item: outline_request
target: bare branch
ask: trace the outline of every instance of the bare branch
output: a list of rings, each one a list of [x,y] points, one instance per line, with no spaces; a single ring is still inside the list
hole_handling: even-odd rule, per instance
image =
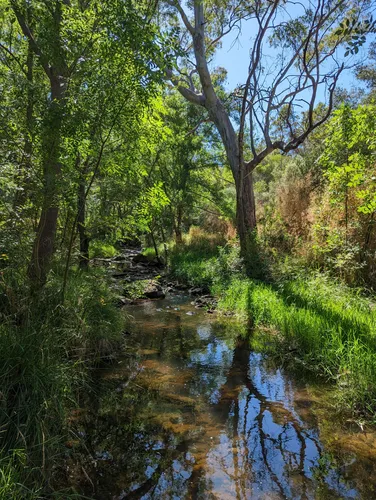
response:
[[[167,69],[166,72],[167,77],[179,92],[185,98],[192,103],[198,105],[205,107],[205,97],[201,94],[196,93],[195,91],[190,88],[185,87],[181,85],[181,80],[174,75],[171,69]]]
[[[193,27],[189,21],[187,16],[179,1],[180,0],[167,0],[167,3],[171,6],[176,8],[177,9],[184,24],[187,29],[192,36],[194,35],[195,31]]]

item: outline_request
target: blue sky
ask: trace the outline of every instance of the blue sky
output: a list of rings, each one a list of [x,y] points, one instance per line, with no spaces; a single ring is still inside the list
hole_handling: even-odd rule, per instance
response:
[[[235,88],[237,84],[245,82],[247,75],[247,70],[249,59],[249,50],[252,45],[251,34],[251,25],[245,22],[243,29],[237,39],[237,32],[231,33],[223,38],[222,46],[218,51],[213,62],[214,66],[223,66],[227,71],[228,81],[227,86],[230,91]],[[338,86],[350,90],[353,86],[361,87],[360,81],[356,80],[353,70],[347,70],[341,75]],[[356,60],[366,59],[368,43],[360,51]],[[269,48],[265,52],[265,56],[271,61],[275,53],[275,49]],[[324,98],[323,88],[318,97],[322,101]]]

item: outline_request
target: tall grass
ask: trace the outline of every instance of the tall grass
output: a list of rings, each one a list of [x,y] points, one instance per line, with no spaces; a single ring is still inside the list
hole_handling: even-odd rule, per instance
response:
[[[170,274],[175,278],[192,286],[207,285],[212,285],[214,277],[216,273],[216,267],[223,252],[222,247],[225,243],[224,236],[208,233],[199,228],[192,227],[188,235],[184,235],[183,244],[172,247],[169,256],[169,260]]]
[[[347,405],[356,410],[371,412],[375,416],[376,407],[376,303],[363,296],[360,291],[353,290],[325,275],[308,275],[286,281],[282,280],[268,284],[246,278],[236,257],[236,250],[232,248],[216,249],[216,253],[211,255],[201,247],[198,251],[195,246],[186,246],[176,258],[171,260],[174,274],[199,284],[199,274],[202,272],[204,282],[210,286],[213,293],[219,297],[219,311],[234,314],[245,320],[251,320],[256,330],[260,327],[269,327],[263,335],[268,335],[268,343],[272,342],[275,351],[292,353],[304,361],[306,366],[336,382]],[[177,263],[180,269],[174,269]]]
[[[122,324],[121,316],[112,303],[112,297],[100,272],[93,273],[73,273],[67,287],[63,304],[61,297],[62,282],[59,277],[52,278],[37,301],[30,298],[14,287],[10,288],[5,278],[0,291],[1,315],[0,340],[0,498],[40,498],[48,489],[53,476],[54,467],[66,450],[63,445],[69,433],[67,422],[70,410],[77,405],[80,395],[89,388],[90,368],[96,360],[109,353],[119,343]]]

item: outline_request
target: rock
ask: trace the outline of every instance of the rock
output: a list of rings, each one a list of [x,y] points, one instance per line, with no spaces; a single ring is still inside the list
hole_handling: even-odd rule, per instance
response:
[[[189,290],[189,293],[192,295],[198,295],[202,296],[209,293],[211,291],[205,286],[201,286],[203,287],[194,287]]]
[[[162,289],[162,288],[158,283],[151,281],[147,286],[144,292],[144,296],[150,299],[161,299],[165,298],[165,294]]]
[[[150,299],[164,299],[165,297],[165,293],[162,291],[156,290],[152,290],[154,291],[149,291],[144,293],[145,297],[146,297]]]
[[[130,305],[134,302],[130,299],[122,296],[118,296],[120,297],[117,297],[115,304],[118,307],[122,307],[128,305]]]
[[[188,288],[188,286],[183,284],[176,283],[174,286],[175,289],[178,290],[187,290]]]
[[[140,253],[140,254],[135,255],[132,259],[133,263],[137,263],[148,264],[149,262],[148,258],[144,255]]]
[[[125,259],[126,258],[122,255],[117,255],[119,256],[114,256],[116,257],[112,258],[112,261],[116,262],[120,261],[124,261]]]
[[[148,266],[151,267],[163,268],[164,267],[164,263],[159,259],[159,260],[156,258],[148,262]]]

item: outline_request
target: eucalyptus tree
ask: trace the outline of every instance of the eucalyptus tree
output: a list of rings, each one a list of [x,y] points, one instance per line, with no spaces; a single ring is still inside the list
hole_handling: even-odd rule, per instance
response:
[[[220,0],[193,0],[186,2],[178,0],[164,0],[164,11],[173,27],[177,47],[175,64],[168,70],[168,77],[184,97],[192,103],[205,109],[209,118],[217,128],[223,143],[236,185],[237,199],[237,227],[243,255],[251,267],[252,263],[253,234],[256,228],[255,202],[253,188],[253,170],[272,152],[278,150],[285,154],[298,148],[310,134],[329,117],[332,110],[334,93],[341,74],[346,68],[341,49],[342,44],[355,43],[354,53],[358,51],[357,42],[352,41],[352,35],[362,22],[361,16],[367,11],[368,2],[362,1],[357,4],[349,0],[313,0],[309,2],[298,3],[292,1],[234,0],[224,2]],[[245,80],[233,93],[233,110],[238,113],[239,125],[237,131],[232,117],[215,88],[211,61],[224,36],[244,29],[250,30],[249,59],[243,62],[248,72]],[[326,113],[316,120],[314,110],[324,94],[327,104]],[[284,125],[283,129],[272,127],[277,118],[283,119]],[[303,122],[295,118],[301,109],[306,111],[306,118]],[[249,142],[250,156],[246,157],[246,142]],[[347,52],[352,52],[351,45]]]

